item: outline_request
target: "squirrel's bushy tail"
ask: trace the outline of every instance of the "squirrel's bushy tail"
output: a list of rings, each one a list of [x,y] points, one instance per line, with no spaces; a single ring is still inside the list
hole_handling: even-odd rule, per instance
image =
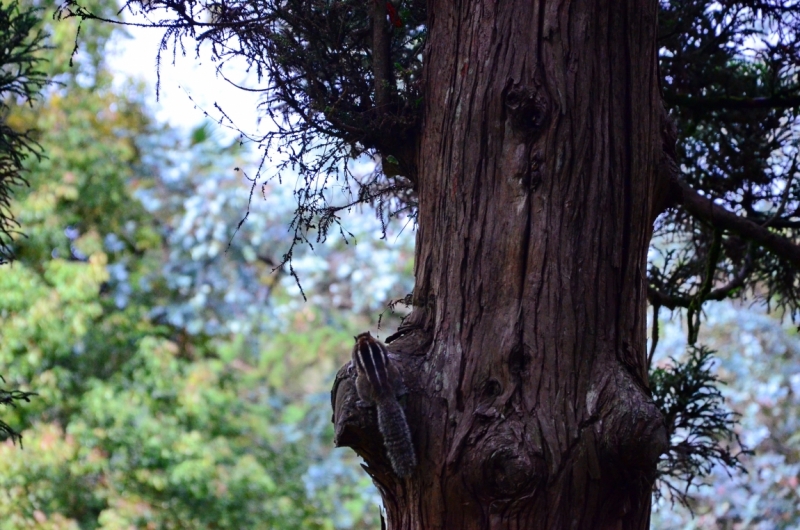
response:
[[[377,414],[379,430],[383,436],[385,445],[389,459],[396,474],[400,477],[405,477],[411,474],[417,463],[410,432],[404,412],[396,399],[385,399],[377,403]]]

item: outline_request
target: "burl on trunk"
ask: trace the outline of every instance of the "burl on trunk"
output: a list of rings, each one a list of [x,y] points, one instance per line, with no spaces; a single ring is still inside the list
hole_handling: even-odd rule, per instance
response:
[[[336,444],[357,450],[383,497],[389,529],[644,529],[649,525],[651,489],[657,460],[668,444],[661,416],[649,397],[646,367],[646,255],[658,202],[662,109],[657,68],[656,0],[430,0],[429,38],[425,55],[425,109],[416,155],[419,208],[413,312],[387,344],[408,391],[403,399],[418,464],[409,477],[399,479],[387,459],[374,408],[358,406],[352,364],[340,370],[333,391]]]

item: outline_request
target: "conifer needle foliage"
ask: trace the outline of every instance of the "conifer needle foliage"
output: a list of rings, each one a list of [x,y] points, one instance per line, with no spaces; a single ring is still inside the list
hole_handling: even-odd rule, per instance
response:
[[[37,55],[43,48],[44,35],[37,30],[38,14],[37,10],[21,8],[17,1],[0,4],[0,265],[12,258],[11,237],[18,225],[10,211],[13,188],[25,182],[22,174],[22,165],[26,156],[40,153],[32,131],[21,127],[15,127],[8,123],[8,116],[12,105],[32,101],[47,81],[39,66],[41,59]]]
[[[676,500],[689,507],[689,488],[699,486],[699,480],[710,473],[715,464],[730,469],[743,469],[739,457],[747,451],[742,449],[738,436],[733,431],[736,421],[736,415],[724,407],[724,399],[719,389],[721,383],[713,371],[713,351],[700,347],[690,349],[686,362],[679,362],[672,358],[672,366],[654,369],[649,376],[654,400],[664,415],[671,442],[669,450],[659,464],[659,479]],[[658,495],[660,491],[658,483],[654,492]]]

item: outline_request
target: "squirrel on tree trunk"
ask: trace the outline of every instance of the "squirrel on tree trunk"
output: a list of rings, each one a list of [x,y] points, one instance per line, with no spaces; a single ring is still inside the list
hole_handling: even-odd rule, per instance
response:
[[[403,387],[402,379],[397,368],[389,357],[387,348],[383,343],[373,338],[368,331],[355,337],[356,344],[353,349],[353,360],[356,370],[356,387],[361,406],[375,405],[377,409],[378,426],[383,438],[388,457],[395,472],[400,477],[405,477],[411,474],[417,463],[412,440],[405,414],[397,399],[397,395]]]

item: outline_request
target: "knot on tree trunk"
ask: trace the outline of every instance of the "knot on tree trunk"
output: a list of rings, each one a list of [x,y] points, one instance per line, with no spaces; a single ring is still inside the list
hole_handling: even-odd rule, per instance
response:
[[[533,86],[518,84],[510,81],[504,95],[504,99],[507,115],[514,129],[532,142],[540,137],[549,122],[550,114],[550,100],[542,83],[537,81]]]
[[[513,510],[515,504],[529,502],[531,495],[546,483],[547,473],[543,449],[540,440],[531,436],[531,431],[524,422],[517,419],[504,419],[498,416],[477,430],[480,434],[472,440],[457,465],[468,489],[484,502],[504,511]]]
[[[502,173],[518,181],[521,185],[522,196],[527,196],[530,192],[538,187],[542,180],[542,170],[545,161],[542,146],[538,144],[551,120],[551,101],[541,80],[538,75],[530,84],[523,84],[509,80],[503,95],[504,110],[506,118],[515,139],[511,150],[512,154],[503,167]]]
[[[618,483],[622,493],[628,492],[633,496],[643,488],[649,488],[655,478],[656,468],[659,458],[668,448],[668,435],[662,414],[641,384],[622,364],[612,363],[600,372],[586,396],[586,407],[591,419],[591,433],[586,432],[584,436],[593,438],[599,464],[598,471],[613,483]]]

